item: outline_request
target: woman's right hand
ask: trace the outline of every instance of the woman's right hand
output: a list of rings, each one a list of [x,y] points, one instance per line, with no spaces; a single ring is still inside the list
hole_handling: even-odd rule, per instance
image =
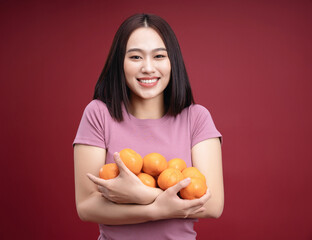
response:
[[[156,197],[163,191],[155,188],[151,188],[143,184],[139,178],[133,173],[128,169],[121,159],[118,153],[114,153],[114,159],[119,169],[119,174],[116,178],[107,180],[102,179],[95,176],[91,174],[87,174],[87,175],[91,181],[98,185],[98,189],[102,194],[105,198],[113,202],[120,203],[130,203],[147,204],[153,202]]]
[[[211,195],[208,189],[205,195],[204,194],[201,198],[192,200],[182,199],[177,195],[180,190],[185,187],[190,183],[190,178],[186,178],[175,185],[169,188],[159,195],[153,203],[152,203],[155,220],[159,219],[178,218],[187,218],[188,216],[202,212],[205,210],[204,205],[209,199]]]

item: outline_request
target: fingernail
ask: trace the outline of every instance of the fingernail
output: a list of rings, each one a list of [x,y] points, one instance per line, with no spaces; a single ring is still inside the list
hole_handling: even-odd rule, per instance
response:
[[[191,179],[189,178],[187,178],[183,180],[185,181],[183,182],[187,183],[191,181]]]
[[[93,175],[89,173],[86,174],[89,179],[93,179]]]

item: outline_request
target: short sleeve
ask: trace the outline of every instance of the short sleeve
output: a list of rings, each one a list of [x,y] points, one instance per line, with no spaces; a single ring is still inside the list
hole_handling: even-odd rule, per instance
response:
[[[106,147],[105,141],[104,126],[104,122],[103,111],[101,112],[96,100],[94,100],[88,104],[83,113],[81,121],[75,138],[73,144],[83,144],[95,146],[100,147],[105,149]]]
[[[206,108],[200,105],[196,104],[197,105],[192,105],[191,110],[191,137],[192,135],[191,147],[192,147],[198,143],[207,139],[219,137],[221,142],[222,141],[222,137],[221,133],[217,130],[210,113]]]

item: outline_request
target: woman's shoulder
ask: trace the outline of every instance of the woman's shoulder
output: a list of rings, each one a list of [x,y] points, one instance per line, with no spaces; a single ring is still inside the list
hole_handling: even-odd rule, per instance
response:
[[[187,115],[191,125],[202,124],[205,122],[213,122],[212,117],[209,110],[204,106],[199,104],[191,104],[187,109]]]
[[[102,101],[97,99],[93,99],[92,101],[87,104],[86,109],[107,109],[107,108],[106,104]]]
[[[191,116],[204,115],[210,115],[210,113],[208,109],[204,106],[199,104],[191,104],[190,106],[185,109],[183,109],[191,115]]]
[[[87,104],[86,108],[85,106],[85,111],[90,112],[104,112],[102,111],[107,112],[108,110],[108,109],[105,103],[100,100],[96,99],[93,100]]]
[[[99,117],[104,119],[105,116],[110,116],[108,109],[105,103],[100,100],[96,99],[93,100],[87,104],[86,108],[85,106],[84,114],[91,117],[92,116],[99,118]]]

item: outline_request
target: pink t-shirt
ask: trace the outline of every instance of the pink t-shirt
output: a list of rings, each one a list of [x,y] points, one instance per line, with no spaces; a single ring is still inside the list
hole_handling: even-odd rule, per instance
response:
[[[100,147],[106,149],[106,163],[114,162],[113,157],[113,152],[118,152],[125,148],[130,148],[136,151],[143,157],[148,154],[154,152],[162,154],[168,161],[173,158],[180,158],[184,160],[188,167],[192,166],[191,154],[191,150],[193,146],[202,141],[210,138],[221,137],[221,135],[215,126],[210,114],[206,108],[200,105],[196,104],[184,109],[178,116],[174,117],[166,115],[159,119],[138,119],[131,115],[123,108],[124,122],[118,122],[112,119],[106,106],[101,100],[93,100],[85,109],[77,133],[74,144],[78,143]],[[187,240],[196,239],[196,233],[193,228],[194,223],[197,219],[170,219],[130,225],[106,225],[100,224],[100,235],[99,239],[116,239],[120,240],[131,239],[141,240],[150,239],[162,239]]]

